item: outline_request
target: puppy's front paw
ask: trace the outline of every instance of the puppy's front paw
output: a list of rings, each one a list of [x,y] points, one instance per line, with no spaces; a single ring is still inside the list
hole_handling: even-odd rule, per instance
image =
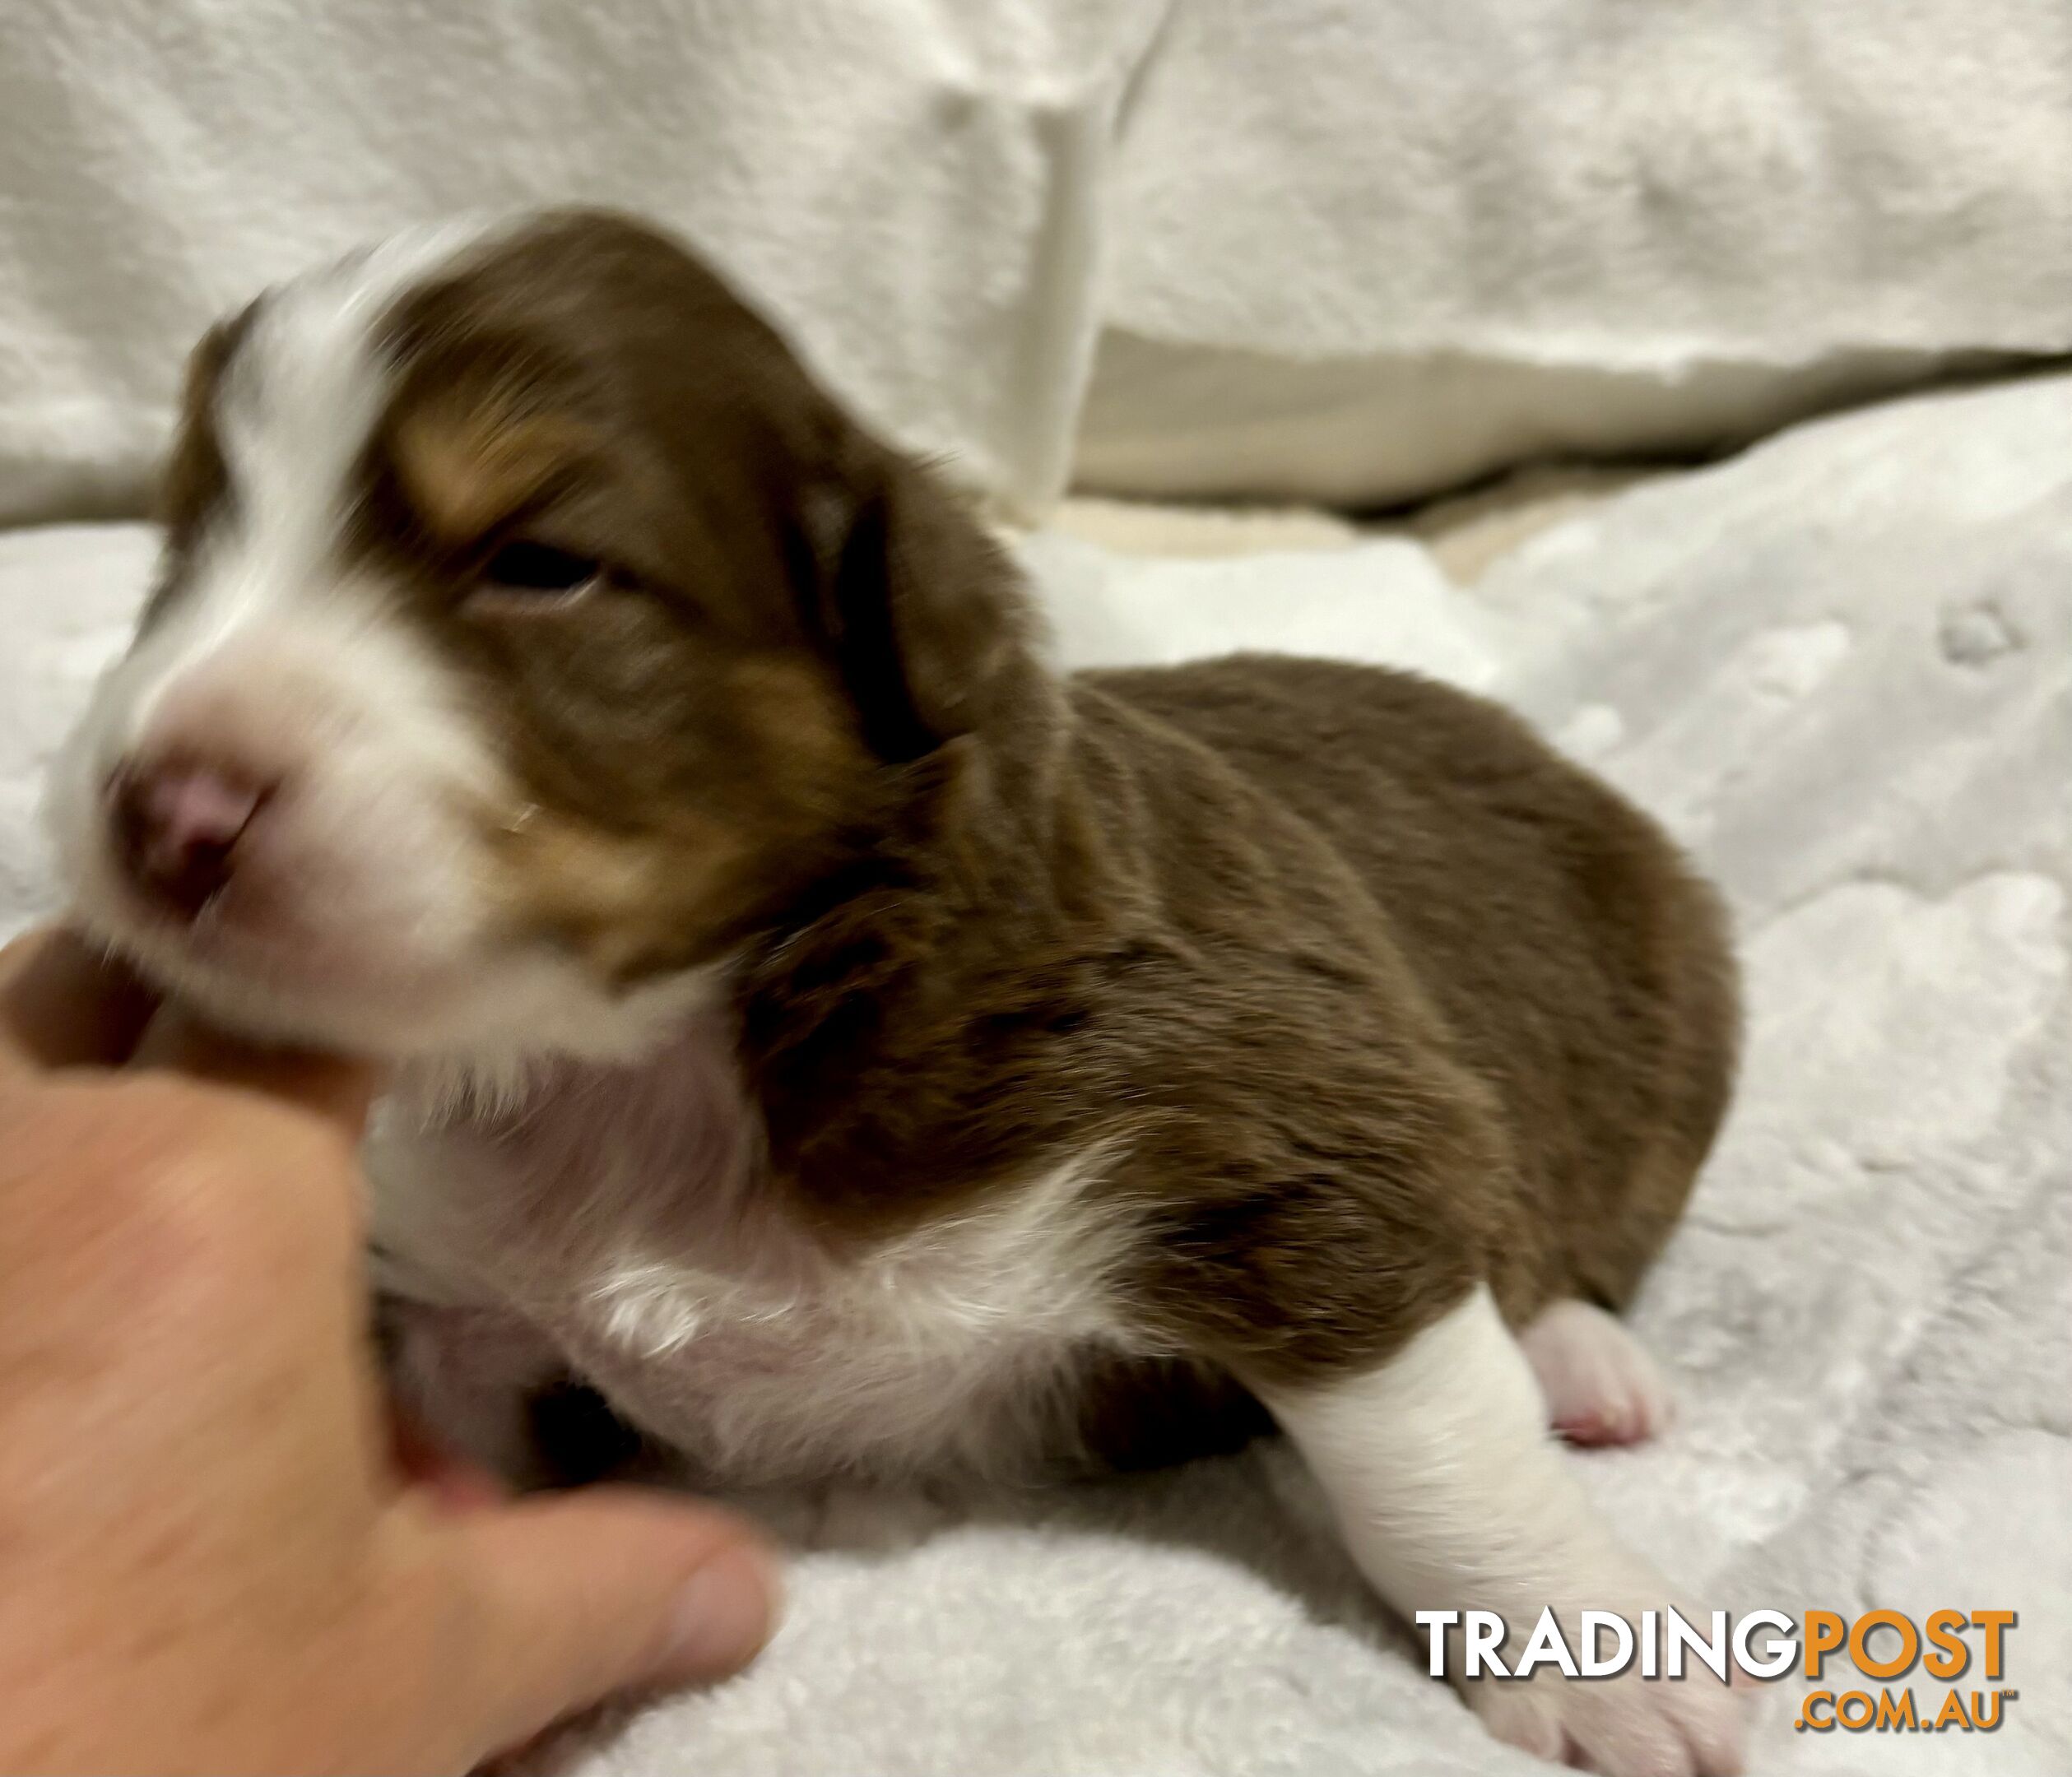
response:
[[[1607,1678],[1567,1677],[1555,1666],[1539,1665],[1528,1677],[1479,1677],[1463,1686],[1468,1700],[1494,1738],[1542,1757],[1614,1777],[1731,1777],[1742,1771],[1747,1698],[1694,1659],[1686,1659],[1682,1678],[1642,1678],[1638,1651],[1624,1671]],[[1641,1609],[1603,1605],[1593,1608],[1617,1608],[1639,1635]],[[1559,1611],[1558,1614],[1573,1647],[1576,1612]],[[1701,1626],[1710,1619],[1687,1609],[1686,1618]]]

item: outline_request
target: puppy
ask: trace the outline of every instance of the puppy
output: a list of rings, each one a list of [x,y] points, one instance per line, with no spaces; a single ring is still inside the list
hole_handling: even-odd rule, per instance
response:
[[[1548,1430],[1591,1442],[1644,1436],[1667,1404],[1652,1371],[1613,1319],[1675,1223],[1725,1107],[1737,1044],[1735,978],[1719,906],[1651,823],[1492,706],[1408,675],[1270,657],[1062,679],[1043,663],[1017,574],[936,479],[852,425],[765,324],[684,250],[630,220],[588,213],[393,243],[266,294],[199,346],[165,481],[164,574],[57,771],[53,824],[81,918],[182,996],[251,1032],[373,1053],[401,1065],[369,1144],[379,1279],[396,1303],[398,1385],[432,1421],[490,1460],[520,1464],[527,1401],[576,1380],[713,1482],[1050,1472],[1224,1447],[1270,1417],[1293,1439],[1335,1506],[1351,1557],[1396,1608],[1638,1612],[1671,1595],[1589,1511]],[[1623,1774],[1735,1769],[1735,1711],[1712,1682],[1470,1685],[1500,1736]]]

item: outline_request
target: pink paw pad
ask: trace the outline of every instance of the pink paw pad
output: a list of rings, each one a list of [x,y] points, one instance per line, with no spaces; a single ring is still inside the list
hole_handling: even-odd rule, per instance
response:
[[[1519,1340],[1546,1401],[1549,1424],[1570,1443],[1591,1448],[1642,1442],[1666,1427],[1673,1416],[1673,1398],[1652,1359],[1620,1322],[1599,1308],[1571,1299],[1554,1304],[1526,1329]]]

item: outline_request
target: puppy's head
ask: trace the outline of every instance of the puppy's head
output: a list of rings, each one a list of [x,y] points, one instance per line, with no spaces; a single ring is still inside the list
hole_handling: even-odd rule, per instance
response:
[[[976,523],[927,475],[852,426],[767,327],[681,248],[624,219],[570,214],[484,239],[405,239],[267,293],[197,348],[165,489],[165,567],[129,653],[110,670],[60,763],[50,803],[60,854],[82,916],[104,936],[218,1016],[263,1032],[392,1054],[625,1046],[866,836],[919,759],[986,724],[1005,684],[1029,674],[1019,592]]]

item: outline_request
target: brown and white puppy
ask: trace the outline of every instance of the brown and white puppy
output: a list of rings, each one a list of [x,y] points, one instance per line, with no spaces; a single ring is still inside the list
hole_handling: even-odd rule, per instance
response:
[[[164,579],[60,765],[53,817],[81,916],[183,995],[252,1031],[375,1052],[404,1064],[369,1146],[382,1281],[404,1300],[402,1383],[445,1428],[505,1459],[527,1392],[574,1377],[715,1481],[1038,1471],[1225,1445],[1271,1413],[1329,1492],[1354,1560],[1399,1608],[1640,1609],[1670,1595],[1588,1510],[1546,1427],[1602,1441],[1643,1436],[1666,1405],[1646,1362],[1612,1320],[1675,1220],[1726,1102],[1737,1036],[1734,977],[1718,906],[1650,823],[1492,706],[1405,675],[1280,658],[1060,679],[1042,662],[1017,575],[938,481],[850,423],[764,323],[684,251],[629,220],[578,213],[486,234],[401,240],[267,294],[200,346],[166,485]],[[1469,1687],[1500,1734],[1617,1772],[1724,1771],[1739,1757],[1733,1707],[1713,1685],[1545,1681]]]

